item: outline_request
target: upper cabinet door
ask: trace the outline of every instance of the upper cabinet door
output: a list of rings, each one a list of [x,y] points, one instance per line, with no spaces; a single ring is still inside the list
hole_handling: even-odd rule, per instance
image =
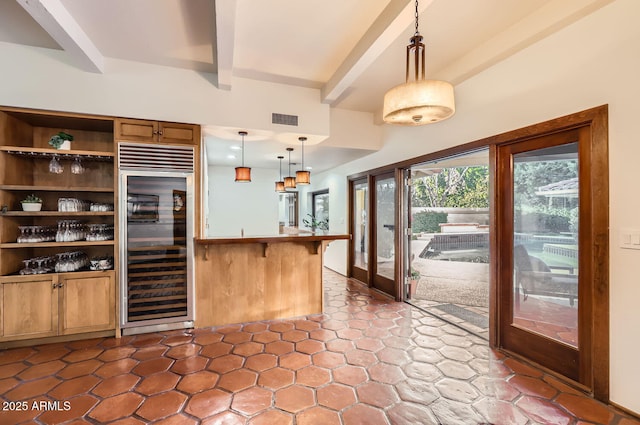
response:
[[[176,144],[181,144],[198,145],[200,140],[200,126],[191,124],[173,123],[131,119],[126,119],[118,118],[115,122],[114,138],[116,142],[138,142]]]
[[[115,120],[114,138],[116,142],[126,141],[133,142],[157,142],[159,123],[155,121],[151,121],[130,119],[119,119],[121,118]]]
[[[195,145],[199,144],[200,136],[200,126],[196,125],[188,124],[172,123],[160,122],[158,129],[158,141],[162,143],[173,144],[190,144]]]

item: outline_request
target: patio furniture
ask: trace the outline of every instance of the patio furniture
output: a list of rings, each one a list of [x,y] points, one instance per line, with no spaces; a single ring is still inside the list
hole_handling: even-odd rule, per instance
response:
[[[573,273],[574,267],[556,266],[550,266],[535,256],[531,256],[523,245],[516,245],[514,248],[514,258],[515,280],[516,285],[522,290],[524,302],[527,300],[529,295],[537,295],[555,297],[567,298],[572,307],[578,296],[578,275]],[[559,273],[555,271],[564,271],[566,273]]]

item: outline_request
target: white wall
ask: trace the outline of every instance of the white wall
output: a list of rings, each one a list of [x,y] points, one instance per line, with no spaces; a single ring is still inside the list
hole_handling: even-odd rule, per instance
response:
[[[243,228],[245,236],[277,235],[279,230],[278,221],[278,195],[275,191],[275,182],[279,177],[279,171],[275,170],[255,168],[252,169],[252,181],[248,183],[238,183],[234,182],[235,174],[235,169],[231,167],[208,166],[209,197],[208,228],[207,236],[232,236],[239,237]]]
[[[296,129],[296,137],[300,134],[328,136],[330,131],[329,106],[321,103],[319,90],[237,78],[233,79],[232,91],[219,90],[211,83],[212,75],[176,68],[164,67],[129,61],[105,58],[105,74],[85,72],[64,62],[67,55],[64,51],[30,47],[0,42],[1,73],[3,82],[0,86],[0,105],[36,108],[147,119],[161,120],[244,128],[281,133],[291,132],[291,126],[270,124],[272,112],[299,116],[299,125]]]
[[[380,151],[316,177],[320,180],[337,181],[346,194],[346,176],[390,163],[476,140],[604,104],[609,104],[610,178],[610,219],[611,371],[610,375],[611,401],[640,415],[640,399],[638,392],[640,369],[637,354],[640,350],[640,251],[619,249],[619,233],[622,228],[640,229],[640,200],[638,185],[640,181],[640,133],[637,126],[640,94],[640,26],[637,22],[640,12],[640,3],[636,0],[617,0],[593,14],[455,87],[458,111],[451,119],[431,126],[402,128],[385,126],[384,146]],[[331,211],[342,210],[346,218],[347,198],[343,195],[341,207],[331,198]]]

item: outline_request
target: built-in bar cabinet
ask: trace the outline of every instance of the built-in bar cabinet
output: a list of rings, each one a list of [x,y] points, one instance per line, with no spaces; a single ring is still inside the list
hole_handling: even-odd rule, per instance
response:
[[[0,109],[0,342],[102,331],[113,334],[116,329],[116,291],[115,276],[116,248],[114,172],[114,118],[6,108]],[[50,138],[61,131],[74,137],[69,150],[57,149],[49,145]],[[41,211],[23,211],[21,201],[33,194],[42,200]]]

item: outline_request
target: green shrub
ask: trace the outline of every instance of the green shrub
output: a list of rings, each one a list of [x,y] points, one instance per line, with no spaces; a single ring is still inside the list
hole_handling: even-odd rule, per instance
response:
[[[428,233],[440,233],[440,223],[447,223],[447,218],[448,214],[444,213],[428,211],[422,211],[424,212],[419,212],[413,215],[412,224],[412,231],[415,233],[425,232]]]

